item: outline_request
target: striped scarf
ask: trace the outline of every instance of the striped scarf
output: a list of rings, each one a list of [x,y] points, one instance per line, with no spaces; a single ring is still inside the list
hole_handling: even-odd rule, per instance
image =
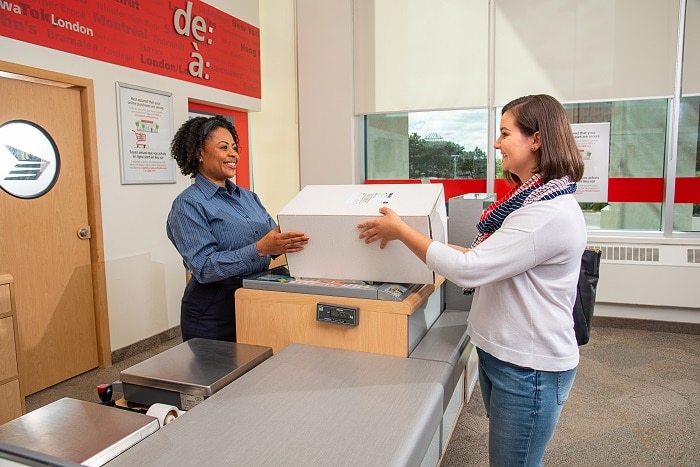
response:
[[[508,215],[520,208],[538,201],[549,200],[564,194],[573,194],[578,186],[567,176],[544,183],[540,175],[536,174],[524,183],[518,184],[508,193],[486,209],[482,214],[479,222],[476,226],[478,233],[471,245],[471,249],[484,241],[491,235],[500,228]],[[472,294],[475,289],[463,289],[465,294]]]

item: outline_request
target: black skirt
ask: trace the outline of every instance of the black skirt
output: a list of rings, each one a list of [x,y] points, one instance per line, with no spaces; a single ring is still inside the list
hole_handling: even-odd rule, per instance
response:
[[[187,285],[182,299],[181,310],[181,326],[183,342],[195,337],[234,342],[236,341],[235,313],[235,291],[242,286],[242,280],[238,278],[232,278],[217,282],[201,284],[191,277]]]

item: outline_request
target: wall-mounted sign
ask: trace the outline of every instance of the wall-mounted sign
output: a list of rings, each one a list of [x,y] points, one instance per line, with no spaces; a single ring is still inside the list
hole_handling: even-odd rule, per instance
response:
[[[608,202],[608,175],[610,151],[610,122],[594,123],[571,124],[572,131],[578,148],[584,162],[584,173],[582,178],[577,184],[577,190],[574,195],[578,202]]]
[[[175,165],[170,153],[170,145],[173,132],[172,101],[171,93],[163,92],[117,82],[117,100],[118,106],[122,184],[175,183]]]
[[[0,0],[0,35],[26,42],[106,62],[208,86],[256,98],[261,98],[260,45],[260,32],[258,28],[225,13],[199,0],[142,1],[86,0],[63,0],[59,2],[43,0]]]
[[[58,149],[52,137],[38,124],[24,120],[13,120],[0,125],[0,187],[6,192],[16,197],[29,199],[39,197],[49,192],[58,179],[60,168],[60,159]]]

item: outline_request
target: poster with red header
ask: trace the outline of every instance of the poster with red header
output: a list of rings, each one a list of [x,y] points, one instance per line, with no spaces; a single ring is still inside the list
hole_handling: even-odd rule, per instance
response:
[[[608,175],[610,152],[610,123],[606,122],[595,123],[571,124],[572,133],[584,163],[584,173],[582,178],[577,184],[577,189],[574,195],[578,202],[608,202]]]
[[[0,34],[6,37],[97,60],[203,85],[259,99],[261,95],[260,66],[260,29],[197,0],[0,0]]]

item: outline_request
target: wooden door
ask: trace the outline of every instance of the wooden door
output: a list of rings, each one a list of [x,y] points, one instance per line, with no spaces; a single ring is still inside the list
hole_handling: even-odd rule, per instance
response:
[[[14,276],[21,376],[24,395],[30,394],[94,368],[98,365],[98,353],[93,292],[93,281],[89,238],[81,238],[78,233],[83,227],[89,231],[81,99],[80,90],[0,77],[0,94],[4,97],[0,109],[0,126],[12,120],[25,120],[38,125],[54,140],[58,155],[59,169],[56,181],[45,194],[35,198],[20,197],[0,189],[0,272]],[[0,177],[7,176],[8,161],[18,151],[25,151],[16,140],[11,150],[0,141]]]

